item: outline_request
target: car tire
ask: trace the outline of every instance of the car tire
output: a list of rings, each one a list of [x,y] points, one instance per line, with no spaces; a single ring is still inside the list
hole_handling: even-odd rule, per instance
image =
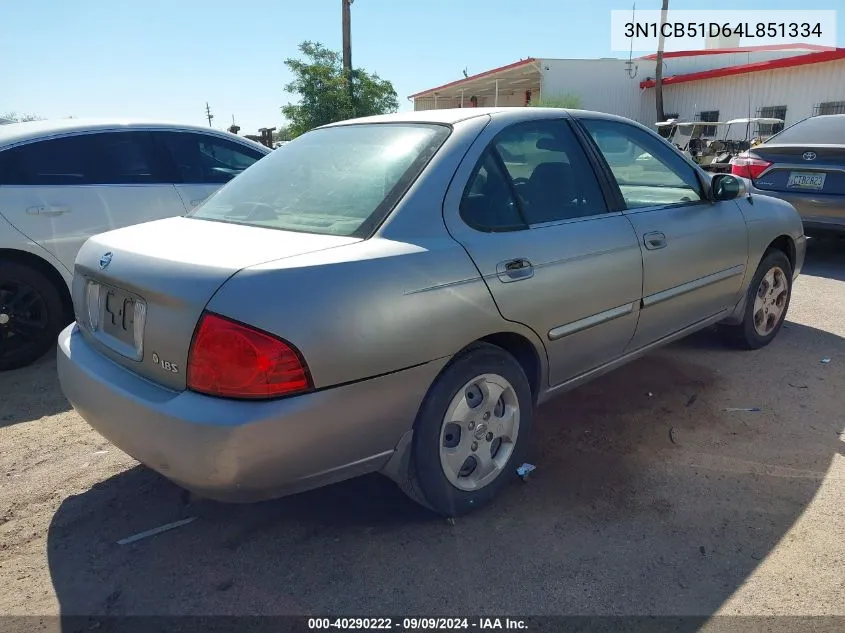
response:
[[[530,385],[523,369],[513,356],[497,346],[477,342],[458,355],[441,373],[430,389],[419,411],[414,427],[411,466],[414,483],[424,505],[443,516],[454,517],[482,507],[498,495],[517,475],[516,470],[523,458],[530,434],[533,415],[533,401]]]
[[[788,258],[781,250],[771,249],[765,253],[748,288],[743,319],[739,325],[724,326],[720,328],[728,341],[739,348],[751,350],[762,348],[770,343],[779,332],[787,314],[791,297],[793,269]]]
[[[60,293],[53,283],[39,271],[27,265],[9,261],[0,263],[0,372],[29,365],[47,353],[55,343],[58,335],[65,323],[65,311]]]

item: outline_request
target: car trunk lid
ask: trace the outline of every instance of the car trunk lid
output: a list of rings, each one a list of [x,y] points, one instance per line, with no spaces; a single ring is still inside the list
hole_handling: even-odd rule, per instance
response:
[[[132,226],[94,236],[85,243],[76,259],[73,294],[76,319],[90,344],[118,364],[152,381],[175,390],[185,389],[188,356],[195,327],[206,305],[221,285],[239,270],[258,264],[356,242],[358,238],[301,233],[189,218],[179,217]]]
[[[772,164],[754,180],[754,185],[761,190],[777,192],[805,192],[822,195],[845,195],[845,146],[840,145],[802,144],[761,144],[749,152]]]

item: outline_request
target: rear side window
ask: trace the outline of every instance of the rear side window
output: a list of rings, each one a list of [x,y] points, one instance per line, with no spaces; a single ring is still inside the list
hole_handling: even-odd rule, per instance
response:
[[[587,158],[566,121],[560,119],[532,121],[511,125],[499,133],[482,155],[465,190],[460,209],[462,218],[472,227],[484,231],[506,231],[600,214],[608,211],[599,184]]]
[[[111,132],[78,135],[29,143],[0,153],[0,184],[11,185],[56,186],[106,184],[149,184],[162,181],[155,163],[152,142],[148,132]]]
[[[169,154],[175,166],[179,182],[197,184],[223,184],[235,177],[263,157],[262,153],[242,145],[209,135],[183,132],[158,132],[154,134],[158,143],[164,147]]]
[[[527,228],[527,224],[523,221],[518,204],[513,194],[511,187],[493,150],[489,147],[481,157],[469,181],[460,205],[461,216],[466,223],[475,229],[488,232],[496,232],[517,230]]]
[[[845,144],[845,115],[819,115],[798,122],[782,131],[769,139],[767,143],[788,144]]]

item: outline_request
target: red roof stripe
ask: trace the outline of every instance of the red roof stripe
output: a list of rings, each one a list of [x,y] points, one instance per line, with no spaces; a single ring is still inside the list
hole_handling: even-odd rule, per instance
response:
[[[530,64],[537,60],[530,56],[529,58],[474,75],[470,76],[430,89],[411,95],[407,98],[414,98],[448,88],[467,82],[497,73]]]
[[[845,47],[835,49],[829,49],[819,52],[741,65],[719,68],[686,74],[671,76],[664,78],[662,84],[669,85],[735,75],[787,68],[838,60],[845,59]],[[655,86],[655,81],[651,79],[640,82],[640,88],[650,88]]]
[[[664,52],[664,58],[691,57],[699,56],[749,52],[782,51],[800,50],[817,51],[835,50],[834,47],[829,47],[812,44],[798,44],[781,44],[741,47],[735,48],[711,49],[702,49],[683,51],[672,51]],[[656,54],[650,54],[639,58],[646,60],[656,60]]]

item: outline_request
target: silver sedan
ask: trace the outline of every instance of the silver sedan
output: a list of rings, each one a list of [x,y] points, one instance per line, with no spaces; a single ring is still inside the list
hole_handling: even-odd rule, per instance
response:
[[[386,474],[414,499],[441,514],[456,515],[485,505],[513,479],[526,456],[535,404],[713,323],[737,346],[754,349],[771,343],[785,319],[793,282],[804,261],[805,241],[799,216],[787,202],[748,193],[743,180],[724,174],[709,176],[640,124],[603,114],[536,107],[415,112],[341,122],[307,133],[246,170],[188,216],[147,223],[94,236],[83,246],[76,261],[73,291],[76,321],[59,335],[58,366],[63,391],[81,415],[115,445],[188,490],[219,500],[246,501],[282,496],[374,471]]]

